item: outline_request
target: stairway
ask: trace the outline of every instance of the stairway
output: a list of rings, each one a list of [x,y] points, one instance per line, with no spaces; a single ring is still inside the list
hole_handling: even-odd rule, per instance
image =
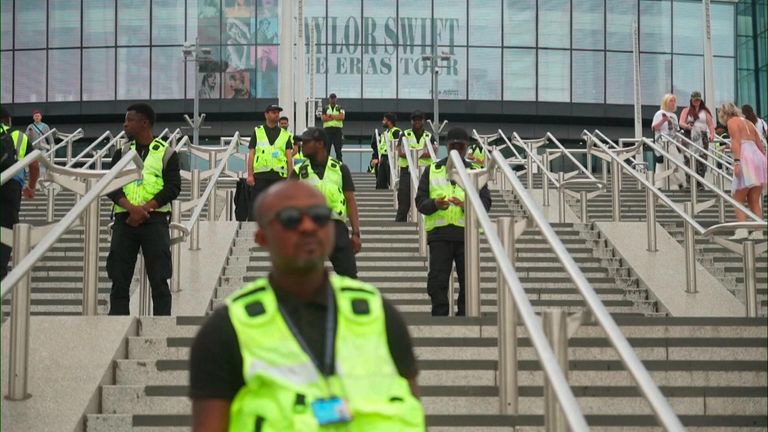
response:
[[[418,380],[431,431],[543,430],[541,370],[524,328],[518,327],[520,399],[520,415],[499,415],[495,304],[496,270],[486,246],[482,245],[483,262],[481,280],[483,316],[477,318],[429,317],[429,300],[425,292],[427,261],[418,255],[415,223],[395,224],[391,192],[373,190],[373,178],[368,175],[355,175],[364,249],[358,257],[359,278],[375,284],[401,310],[409,326],[421,372]],[[586,227],[567,224],[554,226],[594,286],[683,421],[691,430],[763,430],[767,427],[768,333],[763,319],[696,319],[644,316],[653,313],[652,306],[631,300],[626,286],[618,287],[616,276],[631,280],[629,273],[603,249],[597,248]],[[187,396],[189,346],[205,317],[140,317],[140,336],[128,338],[128,359],[115,361],[116,384],[101,388],[101,414],[87,415],[87,431],[189,431],[191,404]],[[596,430],[658,430],[654,418],[599,327],[587,323],[569,340],[570,382],[591,426]],[[564,306],[576,311],[582,305],[551,254],[544,250],[541,237],[528,231],[520,240],[518,272],[536,308]],[[228,294],[267,271],[266,254],[253,244],[253,225],[242,223],[211,305],[219,305]],[[511,214],[517,205],[508,204],[494,191],[494,215]]]

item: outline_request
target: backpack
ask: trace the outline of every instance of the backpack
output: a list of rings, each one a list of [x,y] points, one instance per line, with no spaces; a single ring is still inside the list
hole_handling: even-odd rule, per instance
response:
[[[0,171],[4,171],[14,165],[18,160],[18,152],[13,139],[8,129],[4,129],[0,128]],[[21,138],[21,134],[19,134],[19,138]]]

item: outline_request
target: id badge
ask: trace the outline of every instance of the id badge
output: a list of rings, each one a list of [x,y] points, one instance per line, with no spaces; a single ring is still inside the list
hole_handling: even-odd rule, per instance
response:
[[[320,426],[332,424],[346,423],[352,420],[352,417],[349,408],[348,403],[344,400],[335,396],[334,398],[316,400],[312,404],[313,413]]]
[[[277,158],[279,155],[280,154],[279,151],[273,151],[272,153],[272,157],[275,158]]]

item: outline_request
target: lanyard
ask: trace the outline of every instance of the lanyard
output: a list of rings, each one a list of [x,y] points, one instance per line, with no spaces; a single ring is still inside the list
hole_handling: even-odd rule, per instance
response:
[[[328,306],[326,320],[326,325],[323,364],[320,363],[308,346],[290,317],[286,312],[282,305],[278,304],[279,309],[287,325],[302,348],[324,376],[330,376],[333,369],[333,362],[335,338],[336,316],[335,309],[335,299],[332,288],[329,283],[327,288],[328,292]]]

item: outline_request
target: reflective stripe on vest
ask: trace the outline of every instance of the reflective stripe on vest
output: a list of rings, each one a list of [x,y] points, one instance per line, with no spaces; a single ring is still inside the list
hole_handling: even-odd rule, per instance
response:
[[[270,144],[263,125],[255,128],[256,141],[255,150],[253,161],[253,169],[254,173],[274,171],[278,173],[283,177],[287,177],[287,159],[285,154],[287,144],[290,138],[290,133],[284,129],[280,129],[280,133],[274,144]]]
[[[452,198],[457,198],[462,201],[465,201],[465,194],[463,189],[458,185],[451,182],[447,176],[445,164],[438,169],[437,163],[433,163],[430,167],[429,182],[429,198],[434,199],[441,198],[445,199]],[[464,227],[464,212],[462,208],[456,205],[451,204],[447,209],[443,210],[438,209],[435,213],[425,216],[425,228],[428,232],[440,227],[451,225]]]
[[[173,148],[168,146],[163,140],[156,138],[149,146],[149,151],[143,163],[142,178],[134,181],[126,185],[122,188],[127,200],[134,205],[143,205],[150,201],[162,190],[164,185],[163,176],[163,169],[171,155],[176,151]],[[123,146],[122,153],[123,158],[130,150],[136,150],[136,143],[133,141]],[[171,204],[168,203],[154,211],[158,212],[171,212]],[[115,213],[120,213],[128,211],[115,203],[114,210]]]
[[[378,147],[378,151],[379,155],[388,155],[388,148],[387,141],[391,142],[395,140],[394,135],[395,131],[401,131],[398,127],[393,127],[380,135],[379,140]]]
[[[325,112],[326,115],[335,115],[340,114],[343,110],[338,104],[333,107],[327,104]],[[322,123],[324,128],[333,127],[343,128],[343,120],[329,120]]]
[[[408,129],[403,132],[404,139],[403,137],[404,144],[408,145],[409,149],[416,150],[420,150],[424,149],[426,145],[431,145],[431,133],[425,130],[420,138],[417,142],[415,134],[412,129]],[[429,166],[432,162],[431,158],[420,158],[418,160],[418,166]],[[399,167],[403,168],[407,167],[407,161],[406,157],[399,157],[398,161]]]
[[[229,317],[235,331],[242,358],[244,384],[230,405],[229,432],[252,431],[258,421],[266,431],[307,432],[337,430],[332,427],[320,427],[312,412],[311,405],[317,400],[337,396],[347,400],[352,416],[352,421],[341,426],[344,431],[425,431],[423,410],[420,403],[412,394],[407,380],[399,375],[388,345],[383,302],[380,293],[373,286],[348,278],[333,275],[330,280],[336,304],[335,365],[334,375],[324,376],[301,346],[283,317],[274,292],[267,278],[260,278],[227,298]]]
[[[334,159],[329,157],[325,169],[324,174],[322,179],[312,170],[311,163],[307,162],[294,169],[300,180],[305,181],[315,187],[325,196],[328,207],[332,210],[332,218],[346,223],[348,220],[347,214],[346,201],[343,190],[343,183],[341,167],[342,163]]]

